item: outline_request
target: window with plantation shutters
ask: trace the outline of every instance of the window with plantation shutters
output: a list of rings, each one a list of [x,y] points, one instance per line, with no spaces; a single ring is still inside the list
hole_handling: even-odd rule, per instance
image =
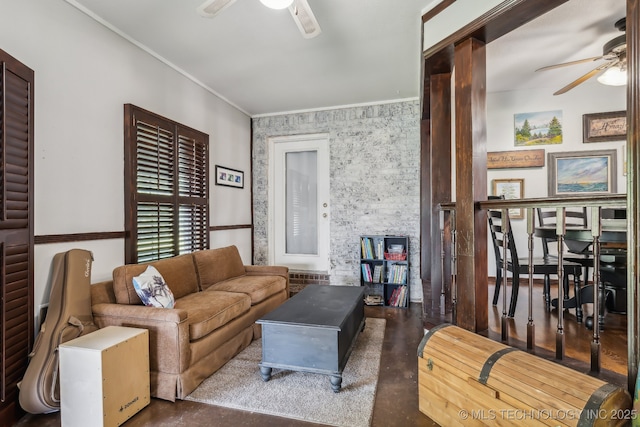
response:
[[[140,263],[166,258],[208,248],[208,135],[127,103],[125,107],[125,201],[127,237],[125,255],[127,263]]]

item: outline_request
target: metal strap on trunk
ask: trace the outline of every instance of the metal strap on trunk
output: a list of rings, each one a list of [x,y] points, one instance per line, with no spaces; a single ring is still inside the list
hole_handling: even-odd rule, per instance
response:
[[[612,394],[618,392],[620,388],[612,384],[607,383],[594,391],[586,403],[580,415],[577,425],[578,427],[589,426],[593,426],[595,422],[599,417],[600,411],[603,402]],[[621,410],[621,415],[625,413]]]
[[[489,356],[482,369],[478,381],[481,383],[486,385],[488,379],[491,371],[496,362],[503,356],[513,351],[518,351],[518,349],[512,347],[508,347],[495,352],[490,356]]]
[[[453,326],[452,324],[444,323],[430,329],[424,336],[420,344],[419,345],[417,353],[418,357],[422,358],[423,356],[423,351],[429,339],[438,331],[449,326]]]

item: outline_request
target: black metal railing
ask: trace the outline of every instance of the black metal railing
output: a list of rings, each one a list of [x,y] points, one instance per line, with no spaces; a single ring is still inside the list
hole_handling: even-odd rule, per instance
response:
[[[593,332],[590,349],[591,371],[600,372],[601,349],[600,335],[603,324],[603,295],[600,274],[600,265],[603,252],[607,254],[617,250],[621,255],[625,253],[627,224],[626,219],[616,218],[614,222],[602,217],[603,209],[626,209],[627,198],[624,193],[615,195],[561,198],[502,200],[489,200],[476,203],[476,208],[482,210],[498,210],[502,212],[503,253],[502,272],[502,299],[501,338],[505,343],[509,336],[509,318],[507,308],[507,281],[508,273],[507,264],[513,260],[507,260],[508,249],[509,209],[524,209],[526,213],[526,229],[528,253],[528,301],[527,348],[533,350],[535,345],[535,321],[533,313],[534,261],[535,237],[548,237],[557,242],[557,269],[558,285],[556,341],[556,359],[564,359],[565,349],[563,305],[568,297],[562,284],[564,272],[567,233],[573,238],[578,238],[584,241],[590,236],[591,249],[589,254],[593,260],[593,317],[585,320],[591,324]],[[450,302],[452,306],[452,317],[455,324],[458,297],[456,252],[456,225],[455,202],[440,205],[441,270],[450,274]],[[568,227],[565,221],[567,208],[587,208],[588,227]],[[555,224],[546,227],[536,226],[537,209],[551,208],[556,210]],[[635,282],[628,277],[626,289],[628,295],[635,295]],[[440,301],[444,302],[448,297],[444,285]],[[635,347],[635,342],[628,342],[629,346]],[[638,339],[630,335],[629,341]],[[629,372],[635,372],[630,365]]]

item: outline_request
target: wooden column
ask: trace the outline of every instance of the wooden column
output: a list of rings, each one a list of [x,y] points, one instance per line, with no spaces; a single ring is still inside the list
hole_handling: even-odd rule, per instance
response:
[[[627,243],[628,251],[627,286],[628,306],[627,310],[628,332],[628,389],[632,396],[635,389],[635,383],[640,361],[640,328],[639,324],[640,314],[640,296],[638,290],[638,277],[640,266],[640,199],[640,174],[638,170],[640,163],[640,29],[640,0],[627,0],[626,32],[627,42],[628,81],[627,92],[627,212],[628,224]]]
[[[451,313],[451,276],[450,261],[442,265],[442,247],[438,206],[442,203],[451,201],[452,186],[451,171],[451,151],[452,134],[451,111],[451,73],[431,75],[431,78],[431,153],[432,162],[431,167],[431,263],[432,267],[431,274],[433,308],[438,310],[440,314]],[[445,223],[445,230],[449,230],[449,224]],[[441,297],[443,292],[446,296],[443,302]],[[445,251],[450,251],[445,244]],[[451,237],[448,232],[445,237]],[[447,261],[451,258],[445,257]]]
[[[487,231],[487,221],[486,212],[476,209],[475,202],[487,199],[486,154],[486,56],[485,43],[475,39],[467,39],[456,46],[454,56],[455,87],[456,185],[456,223],[457,237],[456,241],[457,261],[457,325],[471,331],[477,332],[488,329]]]
[[[423,63],[423,74],[421,106],[420,139],[421,137],[420,196],[420,212],[421,278],[423,290],[423,311],[425,320],[432,318],[432,291],[431,274],[432,268],[431,261],[431,243],[432,239],[431,232],[431,172],[432,163],[431,158],[431,152],[430,85],[430,77],[425,70],[426,68]]]

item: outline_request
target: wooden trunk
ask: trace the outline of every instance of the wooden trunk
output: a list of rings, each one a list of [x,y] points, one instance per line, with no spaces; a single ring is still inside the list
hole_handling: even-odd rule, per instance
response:
[[[631,398],[626,390],[526,352],[507,346],[453,325],[445,324],[432,329],[425,335],[418,350],[419,410],[442,426],[480,425],[584,426],[625,425],[634,417],[631,408]]]

